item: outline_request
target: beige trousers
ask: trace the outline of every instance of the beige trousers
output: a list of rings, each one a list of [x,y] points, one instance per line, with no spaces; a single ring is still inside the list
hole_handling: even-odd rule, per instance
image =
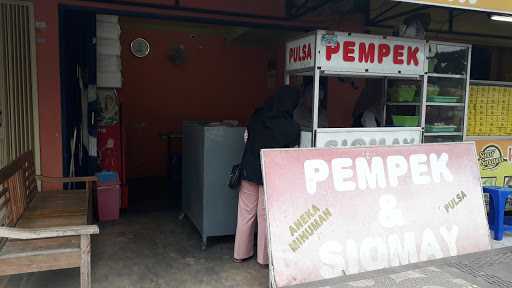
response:
[[[263,187],[248,181],[242,181],[239,194],[238,215],[234,253],[234,258],[239,259],[245,259],[254,256],[254,233],[257,219],[258,230],[257,241],[257,262],[265,265],[269,263],[268,254],[267,232],[264,197]]]

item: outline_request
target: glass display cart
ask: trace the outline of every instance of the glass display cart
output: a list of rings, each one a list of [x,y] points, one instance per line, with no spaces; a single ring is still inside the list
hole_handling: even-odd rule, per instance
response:
[[[301,133],[302,147],[337,147],[383,145],[453,142],[463,141],[466,130],[471,51],[471,45],[402,38],[319,30],[296,40],[288,41],[287,46],[285,82],[289,84],[291,75],[313,76],[312,126]],[[327,128],[319,125],[320,92],[320,77],[385,78],[383,89],[386,96],[383,114],[384,127],[370,128]]]
[[[453,142],[458,142],[463,141],[466,130],[468,98],[469,88],[470,83],[471,49],[470,45],[439,42],[429,42],[427,59],[428,63],[428,71],[424,79],[424,92],[423,107],[424,115],[422,121],[422,127],[424,127],[424,143]]]
[[[313,89],[311,121],[312,125],[302,131],[301,140],[301,147],[337,147],[360,146],[418,144],[422,142],[422,128],[418,125],[390,125],[386,127],[362,128],[346,128],[324,127],[319,124],[320,92],[320,77],[369,78],[394,79],[413,82],[417,87],[421,87],[424,80],[426,59],[426,41],[422,40],[372,35],[319,30],[301,38],[287,42],[286,69],[285,77],[287,85],[290,81],[290,75],[313,76]]]
[[[385,109],[385,126],[417,126],[423,128],[423,143],[456,142],[462,141],[466,130],[469,85],[471,46],[469,45],[440,42],[428,42],[427,47],[426,72],[421,85],[416,82],[408,80],[397,80],[387,79],[385,87],[387,97]]]

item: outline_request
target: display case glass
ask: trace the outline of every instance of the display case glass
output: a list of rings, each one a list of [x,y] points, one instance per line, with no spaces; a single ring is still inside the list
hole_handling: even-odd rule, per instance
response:
[[[386,101],[385,124],[386,127],[421,127],[422,89],[422,82],[419,80],[409,80],[387,79],[386,84]]]
[[[470,50],[468,46],[462,46],[450,44],[430,42],[428,48],[428,70],[429,74],[454,75],[464,76],[467,75],[467,70]]]
[[[424,79],[423,107],[424,115],[423,121],[424,129],[424,143],[455,142],[462,141],[465,131],[466,107],[469,82],[469,62],[471,50],[471,46],[458,44],[448,44],[444,43],[430,42],[428,45],[429,52],[428,61],[428,72]]]

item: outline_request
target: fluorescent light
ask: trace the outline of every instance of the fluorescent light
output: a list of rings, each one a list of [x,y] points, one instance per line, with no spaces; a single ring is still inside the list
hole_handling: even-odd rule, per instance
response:
[[[497,21],[512,22],[512,16],[495,15],[491,15],[490,19]]]

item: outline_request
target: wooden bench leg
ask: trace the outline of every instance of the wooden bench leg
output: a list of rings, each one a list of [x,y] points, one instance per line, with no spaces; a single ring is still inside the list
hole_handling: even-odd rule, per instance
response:
[[[91,242],[90,235],[81,235],[81,263],[80,268],[81,288],[91,288]]]

